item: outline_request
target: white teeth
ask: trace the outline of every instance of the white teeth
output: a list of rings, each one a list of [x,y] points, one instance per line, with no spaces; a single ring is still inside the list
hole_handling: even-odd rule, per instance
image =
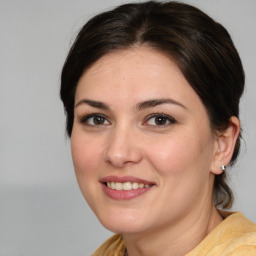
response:
[[[134,182],[130,183],[132,182],[126,182],[122,183],[118,182],[107,182],[107,187],[108,187],[115,190],[124,190],[128,191],[133,189],[134,190],[140,188],[144,188],[144,187],[146,188],[150,186],[147,183],[146,185],[142,183]]]
[[[110,187],[113,189],[115,189],[115,183],[113,182],[111,182]]]
[[[118,190],[122,190],[123,188],[123,187],[122,183],[117,182],[116,184],[115,182],[115,189]]]
[[[130,182],[127,182],[123,183],[123,187],[122,185],[123,189],[124,190],[131,190],[132,188],[132,184]]]
[[[132,189],[138,189],[139,188],[139,184],[137,182],[133,182],[135,183],[132,183]]]

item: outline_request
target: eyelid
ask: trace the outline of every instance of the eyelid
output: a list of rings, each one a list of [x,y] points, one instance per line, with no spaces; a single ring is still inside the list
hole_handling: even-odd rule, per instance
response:
[[[161,126],[165,127],[169,125],[173,124],[177,122],[172,116],[162,113],[153,113],[147,116],[146,116],[142,124],[142,125],[151,126],[156,126],[160,127]],[[102,126],[111,124],[111,123],[108,117],[101,113],[89,113],[91,114],[83,115],[80,119],[79,117],[79,122],[82,124],[90,126]],[[169,122],[167,124],[159,125],[157,125],[147,124],[148,121],[153,118],[158,118],[156,117],[165,119]],[[104,123],[102,124],[89,124],[88,121],[90,118],[94,118],[96,117],[100,117],[104,119]],[[104,124],[107,120],[108,124]]]
[[[81,120],[79,120],[81,124],[89,125],[91,124],[85,123],[91,118],[93,118],[97,116],[100,117],[104,118],[110,125],[111,123],[108,118],[109,117],[107,117],[104,115],[100,113],[92,113],[90,114],[84,115],[79,119]],[[97,126],[96,124],[94,125],[90,125],[93,126]],[[103,123],[102,125],[104,125]],[[99,124],[98,126],[100,126]]]
[[[165,126],[176,123],[177,122],[176,119],[175,120],[172,116],[162,113],[154,113],[149,115],[148,115],[143,122],[143,124],[144,124],[150,120],[151,118],[158,117],[162,117],[166,119],[171,123],[163,125],[162,126]],[[156,126],[160,126],[162,125],[154,125]],[[153,126],[153,125],[149,125],[152,126]]]

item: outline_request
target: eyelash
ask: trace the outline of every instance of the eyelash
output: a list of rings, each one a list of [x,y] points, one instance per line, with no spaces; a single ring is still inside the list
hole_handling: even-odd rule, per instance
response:
[[[146,117],[146,119],[143,123],[143,124],[147,123],[150,119],[155,118],[155,125],[150,124],[152,125],[150,126],[165,126],[172,124],[175,124],[176,122],[176,120],[172,117],[163,113],[156,113],[152,114]],[[164,123],[163,124],[159,124],[157,125],[156,122],[156,118],[160,118],[164,120]],[[166,121],[170,122],[166,124]]]
[[[155,113],[150,115],[145,118],[145,121],[143,121],[143,125],[150,126],[165,126],[176,123],[176,120],[172,117],[163,113]],[[112,124],[108,121],[108,118],[101,114],[97,113],[93,113],[83,117],[80,119],[80,123],[91,126],[99,126]],[[104,123],[99,123],[97,124],[93,121],[97,120],[94,118],[101,118],[103,122]],[[162,119],[163,123],[164,124],[157,124],[156,122],[156,118],[158,118]],[[155,122],[154,120],[155,125],[152,124],[148,124],[149,120],[155,118]],[[92,121],[95,123],[93,124],[89,124],[90,118],[92,118]],[[107,120],[108,124],[104,124]],[[169,123],[166,123],[167,122]]]
[[[107,118],[103,115],[98,113],[93,113],[88,115],[87,115],[83,117],[80,119],[80,123],[87,125],[93,126],[97,126],[105,125],[104,123],[102,124],[96,124],[94,123],[94,125],[93,124],[89,124],[89,119],[92,118],[94,122],[94,120],[96,120],[93,118],[101,118],[105,121],[103,122],[108,121],[109,125],[110,123]]]

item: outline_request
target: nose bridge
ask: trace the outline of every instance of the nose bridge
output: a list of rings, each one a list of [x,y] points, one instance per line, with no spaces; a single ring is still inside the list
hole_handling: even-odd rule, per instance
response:
[[[126,165],[139,162],[141,158],[141,152],[136,141],[136,132],[134,127],[129,126],[125,123],[121,123],[121,124],[116,125],[111,132],[109,137],[108,140],[108,144],[106,148],[106,160],[112,164],[118,167],[122,167]]]

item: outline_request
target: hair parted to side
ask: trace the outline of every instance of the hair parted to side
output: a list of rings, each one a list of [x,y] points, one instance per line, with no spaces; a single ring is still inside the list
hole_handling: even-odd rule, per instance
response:
[[[198,9],[190,5],[173,1],[169,2],[161,2],[149,1],[141,3],[124,4],[112,10],[100,14],[91,19],[83,26],[70,50],[62,70],[60,95],[64,105],[66,116],[66,126],[67,134],[71,136],[73,124],[75,91],[79,78],[89,67],[107,53],[136,46],[143,46],[150,47],[164,53],[177,64],[186,79],[201,99],[208,112],[212,129],[216,131],[224,130],[228,127],[230,116],[239,117],[239,101],[244,89],[245,78],[241,60],[229,34],[223,26]],[[214,191],[214,197],[215,205],[224,208],[228,208],[232,206],[233,199],[232,192],[226,182],[226,173],[215,176]],[[241,135],[239,135],[231,161],[230,165],[234,164],[239,152]]]

